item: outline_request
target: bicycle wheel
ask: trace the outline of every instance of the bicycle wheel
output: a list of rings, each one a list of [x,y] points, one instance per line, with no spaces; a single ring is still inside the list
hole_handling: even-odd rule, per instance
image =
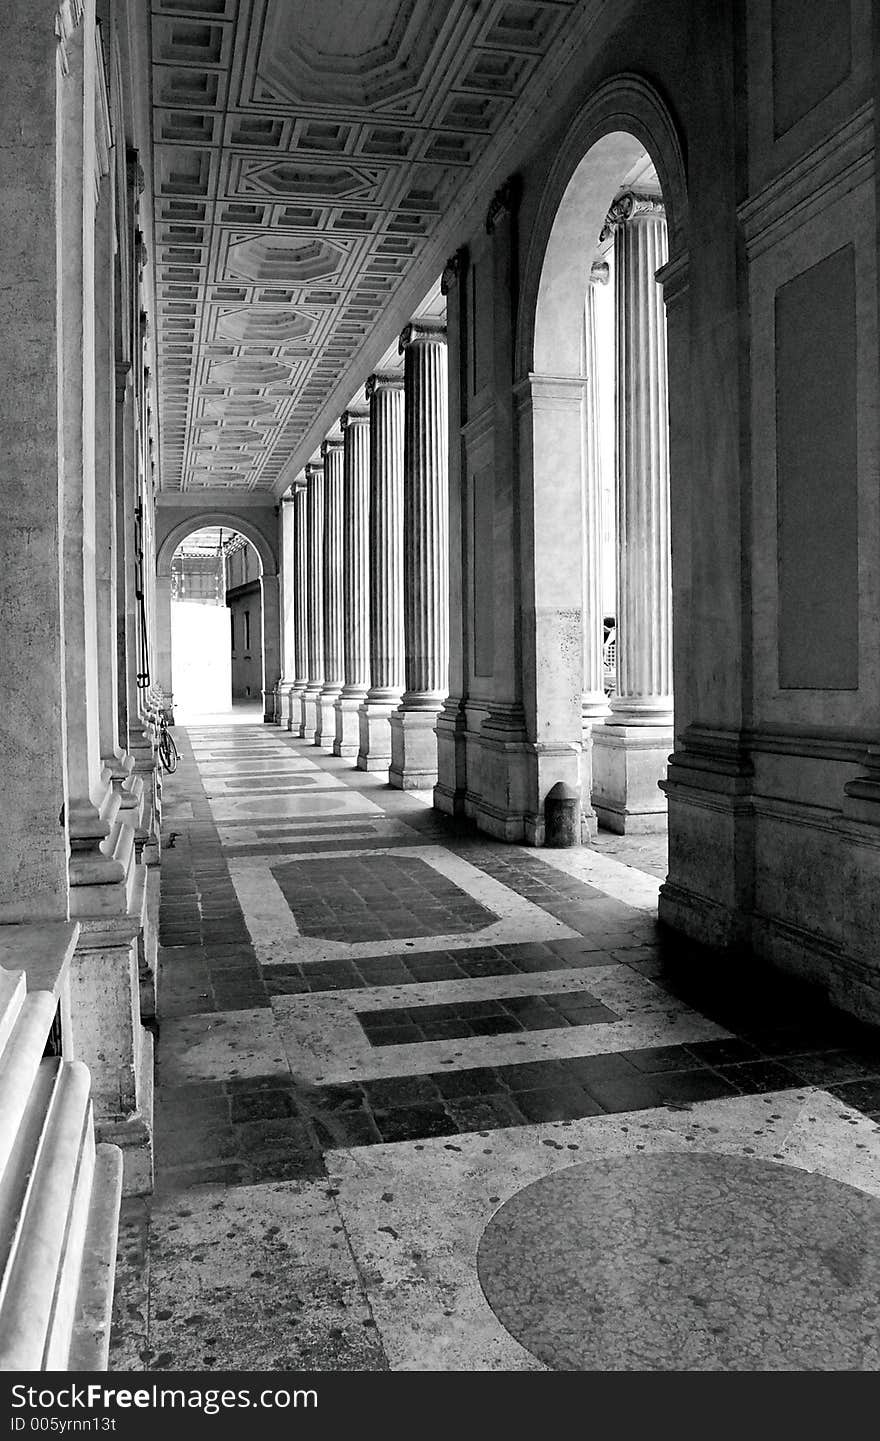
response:
[[[163,729],[158,746],[160,761],[164,770],[169,773],[173,773],[176,769],[178,762],[178,752],[173,738],[167,729]]]

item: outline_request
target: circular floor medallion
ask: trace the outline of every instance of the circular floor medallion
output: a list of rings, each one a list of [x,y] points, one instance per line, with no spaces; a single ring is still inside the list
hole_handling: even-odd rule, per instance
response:
[[[478,1251],[479,1278],[490,1305],[508,1332],[551,1369],[598,1371],[633,1370],[874,1370],[880,1367],[880,1200],[828,1178],[767,1161],[726,1155],[666,1154],[607,1159],[565,1169],[525,1187],[498,1210],[484,1231]]]

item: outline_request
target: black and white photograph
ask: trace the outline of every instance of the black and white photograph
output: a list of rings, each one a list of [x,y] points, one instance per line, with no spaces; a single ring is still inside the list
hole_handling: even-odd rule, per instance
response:
[[[371,1406],[466,1397],[464,1373],[594,1373],[593,1382],[540,1382],[543,1425],[555,1394],[588,1407],[596,1379],[665,1373],[876,1372],[880,1367],[880,331],[875,110],[880,98],[880,6],[869,0],[0,0],[0,1367],[10,1432],[210,1433],[241,1423],[259,1441],[335,1416],[334,1436]],[[499,1393],[498,1425],[517,1421],[517,1391]]]

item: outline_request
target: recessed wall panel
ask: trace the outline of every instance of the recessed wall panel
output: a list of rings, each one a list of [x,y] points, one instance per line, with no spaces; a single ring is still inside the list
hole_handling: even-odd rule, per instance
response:
[[[775,301],[776,448],[777,470],[777,554],[779,609],[778,652],[780,688],[853,689],[858,688],[858,530],[855,273],[853,246],[845,246],[777,289]]]
[[[851,18],[851,0],[823,0],[819,3],[807,3],[803,0],[772,0],[773,103],[774,134],[778,138],[807,114],[848,76],[852,61]]]
[[[473,511],[473,561],[474,673],[478,676],[491,676],[494,671],[494,650],[495,572],[494,549],[494,474],[492,468],[487,466],[474,474],[472,481]]]

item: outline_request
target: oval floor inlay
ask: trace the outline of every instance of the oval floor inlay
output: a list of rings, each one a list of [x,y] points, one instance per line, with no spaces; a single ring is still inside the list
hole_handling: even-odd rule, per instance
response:
[[[489,1304],[508,1331],[552,1370],[873,1370],[880,1366],[880,1200],[835,1181],[784,1165],[743,1156],[665,1153],[598,1160],[550,1175],[521,1190],[502,1206],[486,1227],[479,1246],[478,1273]]]

